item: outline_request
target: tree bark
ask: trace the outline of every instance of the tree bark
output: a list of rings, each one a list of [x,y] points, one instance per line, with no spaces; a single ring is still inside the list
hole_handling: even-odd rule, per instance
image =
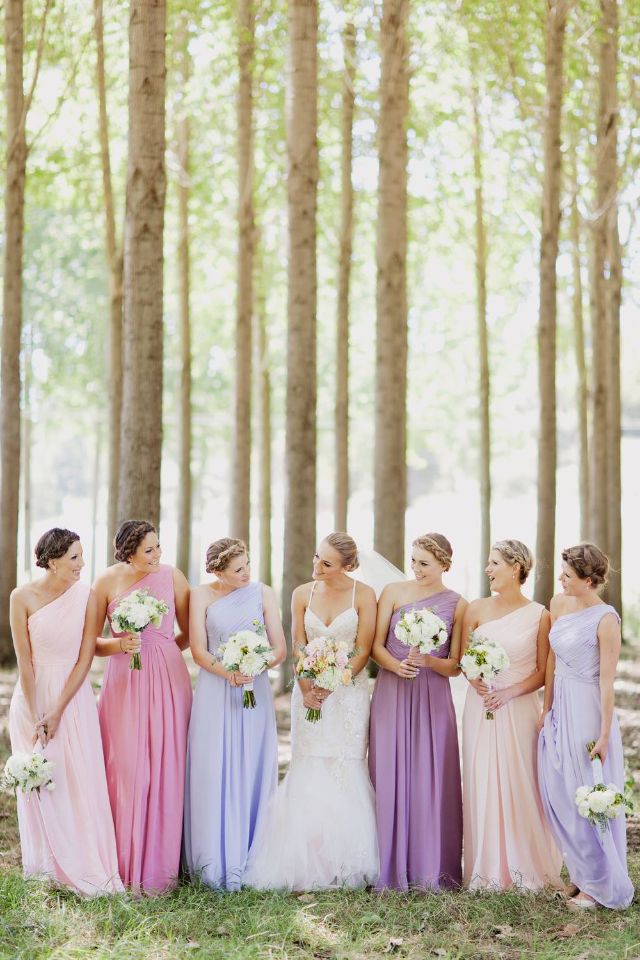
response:
[[[338,307],[336,343],[335,461],[334,522],[336,530],[346,530],[349,489],[349,303],[353,232],[353,194],[352,175],[353,125],[355,93],[356,30],[353,23],[346,23],[343,36],[344,66],[342,89],[342,114],[341,211],[338,290]]]
[[[378,136],[379,174],[378,190],[376,307],[377,313],[374,488],[374,544],[376,549],[397,566],[404,567],[404,534],[407,491],[406,450],[407,316],[406,269],[407,245],[407,144],[406,128],[409,88],[407,26],[410,0],[383,0],[380,43],[381,47],[380,110]]]
[[[253,0],[238,0],[238,50],[239,84],[237,108],[238,135],[238,256],[237,267],[235,367],[235,427],[232,440],[231,513],[231,535],[250,543],[251,467],[252,330],[254,254],[254,178],[253,85],[255,30],[255,14]]]
[[[6,183],[4,195],[5,232],[3,274],[3,317],[1,342],[0,455],[1,482],[0,487],[0,597],[0,662],[4,664],[14,660],[9,619],[9,596],[16,584],[20,465],[20,348],[22,321],[22,277],[25,185],[27,148],[25,132],[26,115],[23,82],[23,0],[4,0],[5,24]]]
[[[294,587],[309,579],[311,558],[315,546],[316,526],[316,306],[317,294],[316,227],[318,177],[318,148],[317,144],[318,8],[317,0],[290,0],[288,10],[289,61],[287,145],[288,165],[288,311],[285,469],[284,568],[282,606],[286,635],[290,627],[290,600]],[[290,659],[283,670],[283,681],[287,681]]]
[[[166,185],[165,158],[165,54],[166,0],[131,0],[129,35],[129,142],[124,249],[124,355],[120,475],[118,504],[119,520],[136,516],[159,525],[162,436],[163,340],[163,238]]]
[[[28,578],[31,576],[32,563],[31,542],[32,512],[32,473],[31,466],[32,430],[32,399],[31,395],[32,373],[32,340],[31,331],[29,331],[28,341],[25,345],[24,354],[24,381],[23,388],[24,398],[22,416],[23,435],[22,439],[23,489],[23,533],[24,571]]]
[[[90,578],[92,583],[95,579],[97,562],[96,550],[97,542],[99,517],[98,513],[101,467],[102,437],[102,423],[98,420],[95,427],[93,470],[92,481],[92,509],[91,513],[92,519],[91,527],[92,531],[91,550]]]
[[[472,105],[473,123],[472,127],[474,178],[476,243],[475,247],[476,297],[478,340],[480,443],[480,486],[481,530],[480,557],[480,585],[481,596],[490,596],[490,587],[485,571],[491,545],[491,445],[490,422],[490,374],[487,317],[487,247],[484,208],[484,185],[482,163],[482,127],[479,104],[479,92],[477,83],[475,63],[472,62]]]
[[[109,319],[107,372],[109,412],[108,466],[107,561],[111,564],[113,557],[112,541],[118,524],[118,487],[119,483],[122,398],[123,299],[123,254],[117,236],[110,153],[110,146],[106,88],[106,75],[104,41],[103,0],[94,0],[94,30],[96,42],[96,74],[99,114],[99,136],[105,212],[106,251],[109,271]]]
[[[191,542],[192,484],[191,457],[192,447],[191,366],[190,291],[190,243],[189,220],[190,170],[190,119],[187,106],[187,94],[191,71],[191,65],[188,44],[188,14],[182,13],[177,31],[176,42],[178,55],[179,97],[177,125],[178,191],[178,249],[177,253],[178,271],[180,343],[181,357],[179,467],[177,566],[189,577]]]
[[[590,489],[589,470],[588,409],[588,379],[584,332],[582,271],[581,256],[581,239],[580,218],[577,201],[578,189],[577,160],[576,145],[574,141],[571,152],[572,160],[572,198],[570,218],[570,234],[572,257],[573,291],[574,350],[578,377],[576,401],[579,441],[579,489],[580,511],[580,535],[582,540],[587,540],[589,536]]]
[[[546,93],[544,137],[544,163],[540,260],[540,292],[538,346],[540,413],[538,447],[538,512],[537,523],[535,600],[547,605],[553,593],[554,582],[557,439],[556,432],[556,340],[557,284],[556,269],[560,215],[561,157],[561,123],[563,88],[563,62],[565,29],[570,0],[548,0],[546,24]]]
[[[260,543],[259,564],[259,576],[262,583],[272,584],[272,544],[271,521],[272,508],[271,485],[272,463],[271,412],[271,390],[269,360],[266,295],[266,279],[263,266],[259,271],[255,316],[257,357],[256,358],[259,426],[259,539]],[[256,237],[256,254],[258,255],[259,241]]]

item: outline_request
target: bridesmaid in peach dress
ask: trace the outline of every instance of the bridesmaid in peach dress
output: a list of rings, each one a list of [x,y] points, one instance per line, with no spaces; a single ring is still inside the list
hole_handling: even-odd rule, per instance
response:
[[[473,601],[468,607],[463,626],[463,654],[472,630],[503,645],[511,663],[494,679],[491,689],[479,679],[469,683],[463,718],[463,774],[464,884],[470,888],[503,889],[513,887],[536,890],[546,885],[561,887],[560,877],[561,859],[546,822],[539,793],[536,764],[537,726],[540,710],[537,690],[543,685],[549,646],[549,612],[540,604],[527,600],[520,591],[534,563],[527,546],[516,540],[502,540],[492,546],[486,570],[494,596]],[[494,711],[494,719],[484,717],[487,710]]]
[[[84,561],[78,535],[71,531],[55,527],[40,538],[36,546],[36,564],[47,572],[42,578],[13,591],[10,604],[11,626],[20,675],[8,710],[12,752],[29,754],[39,749],[52,762],[55,790],[25,795],[18,791],[17,805],[24,874],[29,877],[47,878],[87,897],[121,892],[113,825],[107,789],[96,703],[87,674],[93,658],[97,619],[96,595],[79,580]]]
[[[136,893],[158,894],[172,888],[179,871],[183,812],[187,735],[192,699],[191,681],[181,652],[188,644],[189,586],[181,571],[160,563],[161,551],[154,527],[146,521],[132,520],[122,523],[114,540],[116,562],[96,582],[99,621],[102,625],[105,615],[110,617],[119,600],[137,589],[147,589],[150,594],[167,603],[169,608],[159,627],[149,624],[139,637],[115,634],[111,639],[98,638],[97,653],[108,657],[99,709],[108,785],[115,826],[120,874],[125,884]],[[130,653],[141,651],[142,669],[130,670]],[[174,632],[174,618],[182,631],[177,637]]]

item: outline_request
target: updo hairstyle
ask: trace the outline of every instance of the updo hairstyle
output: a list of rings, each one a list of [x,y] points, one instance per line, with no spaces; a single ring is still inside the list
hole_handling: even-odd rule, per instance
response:
[[[341,558],[343,567],[348,571],[352,571],[358,568],[359,564],[358,550],[355,540],[346,532],[337,531],[330,534],[324,538],[325,542],[338,552]]]
[[[513,566],[517,563],[520,565],[519,577],[519,581],[521,585],[525,583],[534,564],[534,559],[532,553],[526,545],[519,540],[511,539],[498,541],[493,544],[491,549],[499,552],[508,565]]]
[[[609,567],[609,558],[597,545],[587,542],[566,549],[561,553],[562,560],[570,566],[580,580],[590,579],[594,589],[606,584]]]
[[[231,538],[222,538],[211,543],[206,552],[206,572],[216,574],[225,570],[233,558],[246,554],[247,550],[246,544],[242,540]]]
[[[156,532],[155,527],[149,522],[145,520],[127,520],[122,523],[118,529],[113,542],[115,560],[119,562],[129,562],[130,558],[134,555],[140,544],[147,534]]]
[[[67,529],[54,527],[41,535],[35,547],[36,566],[46,569],[48,569],[51,561],[58,559],[64,556],[72,544],[80,540],[79,534]]]
[[[437,533],[429,533],[415,539],[412,543],[412,546],[430,552],[441,566],[445,572],[449,570],[451,566],[453,553],[452,547],[449,541],[444,535]]]

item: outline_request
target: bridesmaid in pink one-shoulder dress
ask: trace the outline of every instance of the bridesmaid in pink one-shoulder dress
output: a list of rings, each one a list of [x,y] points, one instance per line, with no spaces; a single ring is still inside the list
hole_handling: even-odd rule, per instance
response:
[[[42,790],[25,795],[17,791],[17,805],[24,876],[50,879],[84,896],[91,897],[124,891],[119,877],[112,817],[109,802],[95,699],[87,676],[95,644],[97,601],[89,587],[78,581],[83,564],[81,543],[74,532],[55,527],[40,538],[36,547],[36,564],[47,571],[44,577],[14,591],[11,597],[11,624],[20,675],[8,710],[12,753],[42,752],[53,764],[54,791]]]
[[[127,521],[121,525],[114,542],[117,562],[96,582],[100,612],[110,618],[120,599],[139,588],[166,602],[169,608],[158,628],[151,624],[142,631],[141,638],[114,634],[112,639],[98,641],[98,653],[109,656],[99,703],[99,712],[109,791],[114,820],[121,878],[134,892],[161,893],[171,888],[178,876],[181,845],[187,736],[192,697],[191,683],[180,648],[188,645],[188,611],[189,587],[181,572],[160,563],[160,548],[154,527],[145,521]],[[142,669],[130,670],[130,654],[140,650]],[[174,631],[175,617],[183,632],[176,638]]]

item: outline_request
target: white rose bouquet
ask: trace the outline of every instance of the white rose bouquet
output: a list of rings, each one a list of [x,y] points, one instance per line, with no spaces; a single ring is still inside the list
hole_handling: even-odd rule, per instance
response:
[[[585,785],[578,787],[575,796],[575,801],[579,815],[598,825],[602,833],[606,831],[609,820],[616,818],[620,813],[633,810],[633,805],[629,796],[624,793],[614,784],[605,785],[603,781],[603,773],[601,759],[597,756],[592,762],[594,781],[592,786]],[[590,754],[596,741],[591,741],[587,746],[587,750]]]
[[[503,647],[497,642],[472,631],[470,635],[470,643],[460,661],[460,667],[468,680],[480,679],[486,682],[490,690],[493,681],[503,669],[509,666],[510,661]],[[485,715],[486,719],[494,719],[494,712],[486,709]]]
[[[31,754],[18,753],[11,755],[6,762],[3,776],[0,782],[4,790],[15,794],[18,789],[28,796],[34,789],[39,795],[41,787],[53,792],[55,788],[52,773],[54,766],[53,762],[45,758],[42,753],[35,752]]]
[[[111,623],[116,632],[139,635],[150,623],[157,627],[161,625],[162,618],[169,610],[168,604],[149,594],[147,588],[136,590],[124,597],[116,606],[111,616]],[[131,654],[130,669],[140,670],[142,666],[140,652]]]
[[[264,624],[255,618],[252,622],[253,630],[241,630],[231,635],[227,641],[221,644],[218,650],[218,658],[226,669],[230,671],[237,671],[247,676],[255,677],[261,673],[271,662],[274,658],[273,649],[266,639],[266,632]],[[256,703],[252,681],[243,685],[243,708],[254,708]]]
[[[446,625],[443,621],[432,609],[414,609],[406,611],[398,621],[394,629],[395,636],[400,642],[409,647],[418,649],[420,654],[424,655],[429,653],[446,643],[448,636]]]
[[[315,685],[333,692],[342,686],[347,686],[353,683],[353,676],[349,661],[355,654],[355,650],[350,651],[344,641],[338,641],[330,636],[322,636],[312,640],[298,651],[298,659],[295,669],[296,675],[301,678],[313,680]],[[321,709],[307,708],[306,719],[311,722],[318,722],[321,718]]]

